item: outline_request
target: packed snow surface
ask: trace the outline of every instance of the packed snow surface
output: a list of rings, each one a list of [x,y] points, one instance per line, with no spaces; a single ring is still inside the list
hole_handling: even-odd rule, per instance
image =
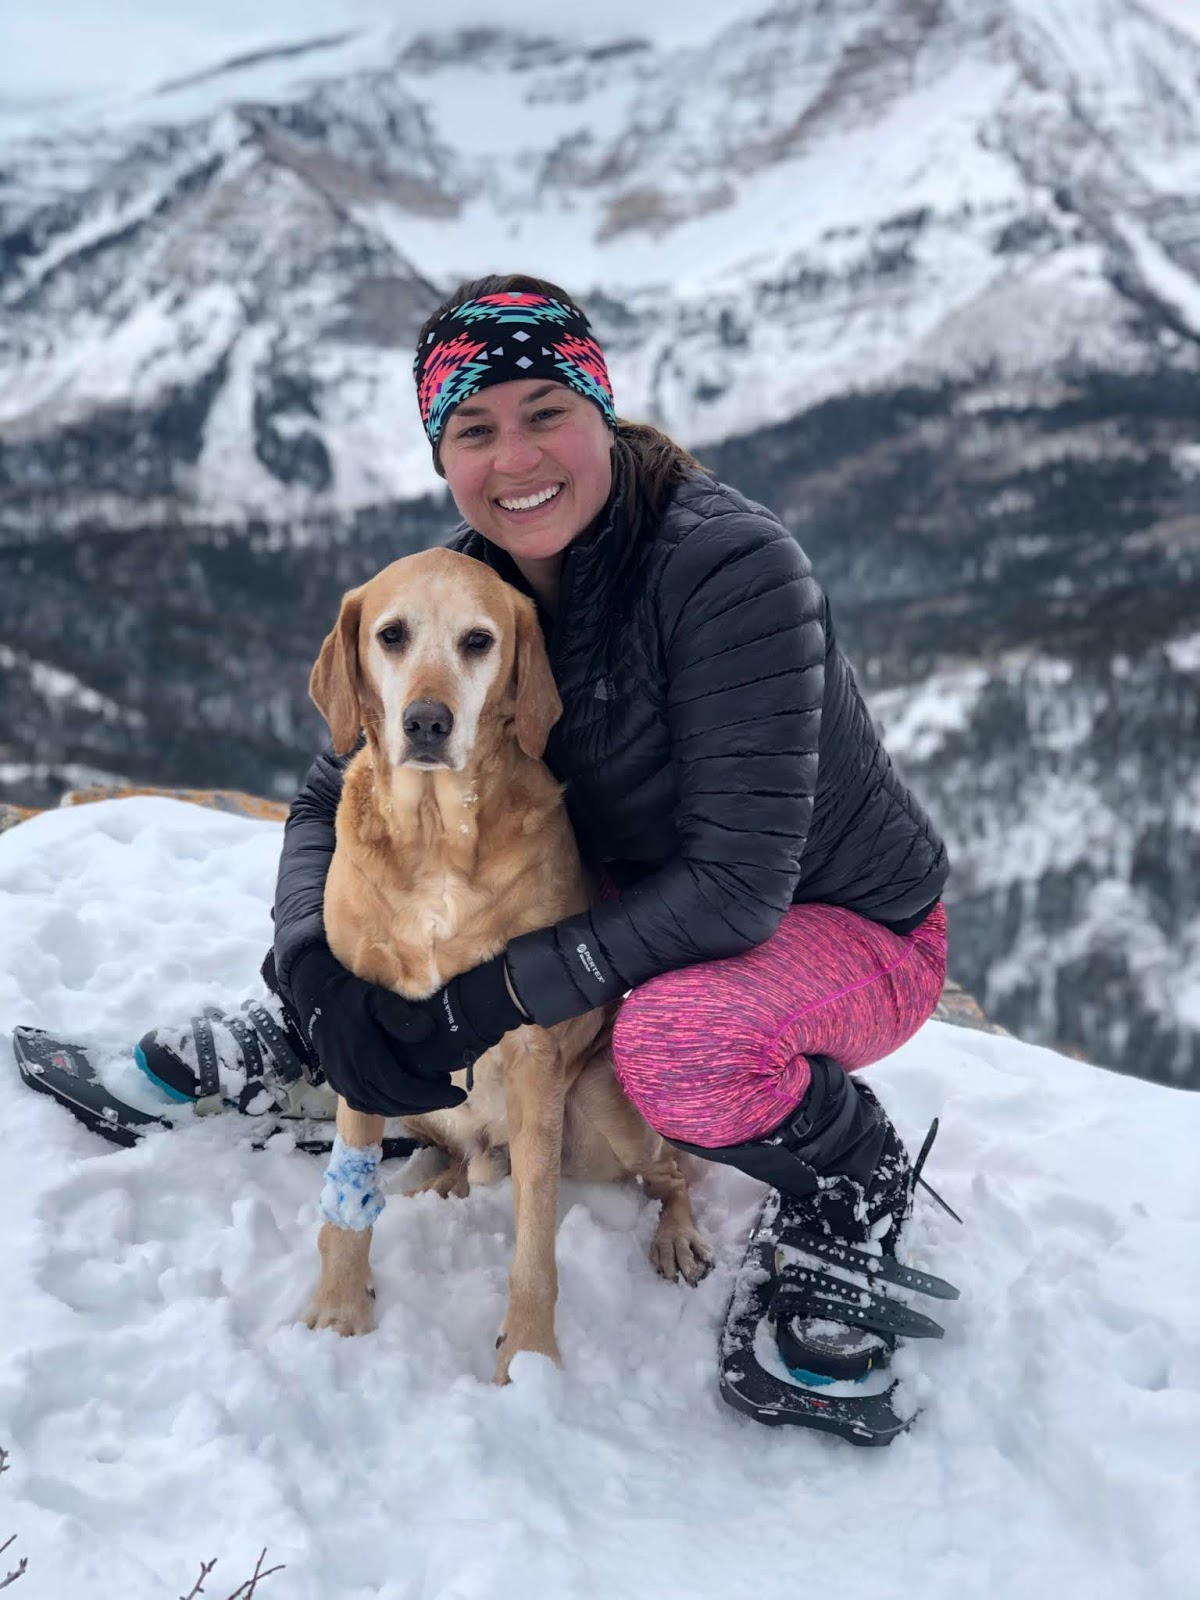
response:
[[[219,1558],[204,1591],[220,1598],[248,1576],[261,1547],[285,1567],[256,1591],[283,1600],[771,1599],[803,1595],[1184,1600],[1198,1593],[1200,1480],[1200,1098],[1111,1074],[1009,1039],[933,1024],[869,1074],[911,1145],[942,1118],[929,1175],[967,1222],[961,1229],[923,1199],[910,1232],[911,1259],[961,1285],[962,1301],[939,1308],[948,1336],[901,1351],[906,1397],[923,1408],[912,1432],[878,1453],[798,1430],[768,1430],[726,1408],[715,1390],[715,1342],[731,1278],[761,1191],[750,1180],[714,1168],[696,1188],[698,1218],[717,1244],[717,1269],[697,1291],[659,1281],[646,1259],[653,1209],[635,1188],[567,1185],[561,1204],[559,1333],[566,1370],[523,1356],[503,1391],[488,1382],[514,1232],[507,1181],[459,1201],[403,1198],[404,1168],[388,1164],[390,1200],[375,1237],[379,1331],[351,1341],[296,1325],[313,1280],[321,1162],[278,1139],[256,1153],[249,1118],[191,1118],[126,1153],[107,1146],[19,1080],[6,1043],[0,1043],[0,1199],[7,1219],[0,1261],[0,1441],[12,1460],[0,1483],[0,1539],[16,1534],[0,1569],[28,1558],[19,1600],[166,1600],[189,1591],[204,1558]],[[20,1021],[125,1046],[151,1023],[182,1019],[205,1002],[234,1002],[258,985],[280,829],[151,798],[49,813],[0,837],[0,1037]]]

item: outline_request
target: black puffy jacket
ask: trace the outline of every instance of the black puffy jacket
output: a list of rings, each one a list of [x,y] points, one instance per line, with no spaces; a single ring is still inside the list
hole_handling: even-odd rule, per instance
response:
[[[835,642],[828,604],[800,547],[770,512],[705,474],[694,473],[679,485],[659,523],[635,536],[617,486],[605,515],[565,552],[554,623],[543,617],[550,660],[564,707],[545,754],[552,771],[567,784],[567,803],[584,859],[605,866],[622,893],[581,915],[514,940],[507,953],[514,985],[531,1016],[547,1025],[589,1009],[667,970],[748,950],[771,935],[790,903],[829,902],[900,929],[915,926],[940,895],[949,870],[944,846],[917,802],[899,780],[868,717],[849,666]],[[293,804],[285,835],[275,906],[277,967],[284,989],[297,951],[323,937],[322,904],[345,758],[319,757]],[[451,543],[529,593],[510,557],[467,527]]]

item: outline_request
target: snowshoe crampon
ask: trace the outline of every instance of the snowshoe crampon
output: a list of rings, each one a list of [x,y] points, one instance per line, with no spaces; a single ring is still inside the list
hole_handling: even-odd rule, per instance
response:
[[[908,1427],[915,1414],[898,1405],[898,1382],[888,1368],[897,1337],[942,1337],[941,1326],[880,1289],[886,1284],[943,1299],[957,1299],[959,1291],[944,1280],[907,1268],[893,1258],[779,1227],[780,1196],[772,1191],[761,1208],[735,1280],[721,1340],[720,1393],[729,1404],[766,1425],[799,1425],[834,1433],[857,1445],[885,1445]],[[808,1329],[821,1316],[829,1319],[831,1343],[821,1371],[789,1365],[794,1321]],[[811,1333],[804,1348],[812,1355]]]
[[[84,1044],[68,1042],[37,1028],[19,1026],[13,1032],[13,1045],[20,1076],[29,1087],[56,1100],[94,1132],[115,1144],[131,1148],[152,1129],[178,1127],[176,1119],[147,1112],[115,1097],[97,1075],[93,1052]],[[331,1152],[335,1128],[331,1120],[271,1113],[252,1120],[259,1124],[252,1145],[261,1149],[271,1137],[285,1130],[292,1134],[296,1147],[321,1156]],[[383,1146],[384,1159],[406,1157],[422,1146],[418,1141],[405,1137],[384,1137]],[[217,1102],[208,1108],[200,1101],[198,1111],[223,1109]]]

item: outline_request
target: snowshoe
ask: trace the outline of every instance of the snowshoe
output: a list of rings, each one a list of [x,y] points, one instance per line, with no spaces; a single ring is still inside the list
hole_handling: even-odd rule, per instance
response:
[[[910,1213],[921,1171],[939,1125],[935,1119],[916,1162],[911,1168],[898,1138],[884,1117],[887,1134],[866,1186],[839,1174],[818,1181],[818,1187],[802,1198],[776,1190],[763,1202],[735,1280],[720,1344],[720,1390],[726,1402],[767,1425],[798,1424],[834,1433],[858,1445],[886,1445],[914,1419],[897,1406],[898,1382],[888,1370],[898,1337],[943,1337],[944,1328],[887,1290],[903,1290],[945,1300],[958,1299],[959,1290],[944,1280],[902,1265],[895,1256],[900,1229]],[[877,1105],[861,1084],[858,1093]]]
[[[280,1131],[291,1131],[297,1147],[315,1154],[329,1154],[333,1144],[335,1099],[326,1087],[309,1083],[299,1072],[281,1094],[278,1085],[264,1093],[261,1071],[247,1073],[243,1083],[221,1083],[215,1042],[203,1026],[197,1034],[197,1063],[205,1068],[195,1081],[208,1092],[189,1095],[181,1092],[179,1068],[171,1065],[171,1079],[162,1079],[138,1060],[139,1054],[161,1071],[168,1068],[161,1041],[147,1035],[133,1051],[141,1071],[162,1089],[175,1088],[168,1098],[193,1105],[198,1114],[237,1108],[262,1123],[252,1144],[258,1149]],[[92,1131],[118,1145],[132,1147],[151,1129],[178,1126],[171,1117],[148,1112],[120,1099],[102,1082],[96,1071],[95,1052],[87,1045],[65,1041],[39,1029],[19,1025],[12,1037],[19,1073],[28,1086],[59,1101]],[[384,1158],[406,1157],[422,1146],[409,1137],[384,1137]],[[205,1020],[211,1025],[219,1013],[210,1013]],[[236,1088],[233,1099],[221,1091]]]

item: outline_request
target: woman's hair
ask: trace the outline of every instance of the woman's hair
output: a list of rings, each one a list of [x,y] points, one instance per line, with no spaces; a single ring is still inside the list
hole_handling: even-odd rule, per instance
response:
[[[692,470],[703,470],[693,456],[666,434],[650,424],[630,422],[618,416],[615,449],[623,462],[627,515],[639,531],[644,517],[657,522],[675,486]],[[514,291],[537,294],[570,304],[579,303],[552,281],[524,274],[493,274],[460,283],[425,322],[418,335],[417,348],[421,348],[434,325],[448,312],[464,302],[488,295]],[[435,466],[441,471],[435,450]]]

